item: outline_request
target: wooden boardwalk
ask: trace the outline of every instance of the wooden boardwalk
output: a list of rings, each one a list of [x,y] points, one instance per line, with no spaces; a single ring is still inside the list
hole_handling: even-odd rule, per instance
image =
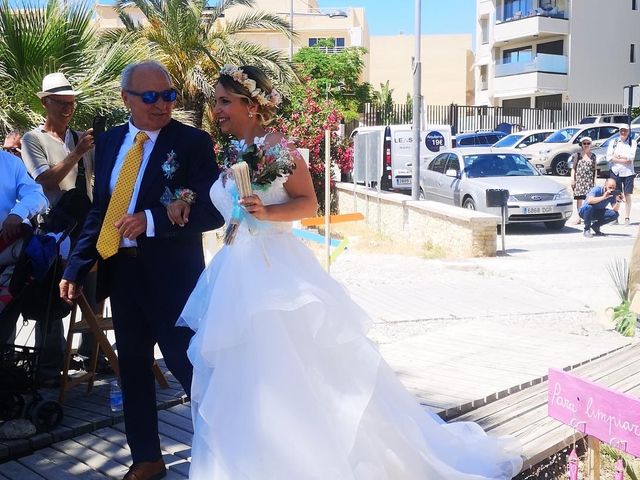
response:
[[[548,385],[546,378],[543,382],[515,393],[495,402],[473,410],[456,418],[456,421],[468,420],[476,422],[492,435],[515,435],[522,442],[525,461],[524,469],[534,466],[553,454],[575,443],[583,436],[574,429],[552,418],[547,415],[547,391]],[[636,343],[611,354],[573,369],[572,374],[636,397],[640,397],[640,344]]]
[[[633,355],[626,353],[629,340],[613,336],[610,340],[568,337],[553,335],[562,343],[552,344],[542,334],[540,339],[517,337],[518,333],[507,328],[475,331],[467,325],[464,335],[454,327],[433,332],[427,339],[412,336],[395,343],[383,345],[381,350],[404,384],[425,403],[426,407],[437,411],[445,418],[473,419],[496,433],[515,433],[524,441],[531,461],[549,453],[543,448],[549,441],[549,434],[536,431],[537,426],[550,423],[541,407],[546,390],[542,383],[548,367],[569,368],[584,364],[583,368],[596,374],[607,365],[620,364],[635,377],[639,377],[640,364],[616,360],[623,351],[629,360],[639,355],[637,345]],[[121,478],[130,462],[121,414],[113,415],[108,408],[109,378],[104,378],[97,382],[93,393],[87,395],[85,386],[79,386],[69,391],[65,406],[63,423],[51,432],[38,434],[29,439],[0,443],[0,480],[52,479],[56,480]],[[171,389],[157,390],[162,450],[169,469],[168,479],[183,479],[187,477],[192,430],[189,405],[184,403],[183,393],[172,376],[167,374]],[[530,403],[531,411],[518,412],[517,407]],[[55,398],[57,390],[41,391]],[[508,417],[509,412],[516,412],[514,417]]]

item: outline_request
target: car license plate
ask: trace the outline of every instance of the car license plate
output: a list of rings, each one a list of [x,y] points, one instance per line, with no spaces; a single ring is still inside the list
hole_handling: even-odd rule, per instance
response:
[[[400,185],[410,185],[412,180],[413,179],[409,177],[407,178],[396,178],[397,184]]]
[[[544,206],[546,207],[523,207],[523,213],[526,214],[543,214],[552,213],[553,211],[553,207],[549,206]]]

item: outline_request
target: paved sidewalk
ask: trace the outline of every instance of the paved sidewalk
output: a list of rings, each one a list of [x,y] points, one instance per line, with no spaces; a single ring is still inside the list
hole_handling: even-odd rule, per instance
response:
[[[558,233],[548,231],[542,226],[519,226],[509,229],[506,238],[506,255],[488,258],[428,260],[400,255],[375,255],[358,253],[357,247],[341,255],[331,270],[333,276],[344,284],[354,299],[374,318],[375,324],[370,335],[380,346],[382,354],[408,388],[426,405],[438,410],[477,400],[545,376],[550,367],[562,368],[579,364],[628,344],[630,340],[613,331],[606,309],[620,304],[607,268],[615,258],[629,258],[640,220],[640,205],[636,205],[631,226],[609,225],[602,229],[610,235],[603,238],[584,238],[581,226],[570,225]]]

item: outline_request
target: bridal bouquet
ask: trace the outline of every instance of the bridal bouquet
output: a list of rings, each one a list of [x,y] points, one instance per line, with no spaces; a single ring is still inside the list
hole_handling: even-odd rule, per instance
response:
[[[245,162],[249,165],[251,183],[257,188],[264,188],[270,184],[278,177],[291,174],[295,168],[295,163],[286,138],[279,143],[268,148],[259,142],[249,145],[243,140],[232,140],[225,159],[225,167],[228,168],[240,162]]]
[[[291,174],[295,168],[295,162],[289,149],[287,140],[283,139],[280,143],[268,148],[261,142],[257,141],[251,145],[247,145],[244,140],[232,141],[225,157],[225,174],[234,176],[235,184],[231,190],[234,202],[234,208],[224,236],[224,245],[232,245],[240,224],[246,217],[246,213],[240,205],[239,200],[253,194],[253,188],[264,189],[278,177]],[[249,217],[249,231],[253,233],[252,222]]]

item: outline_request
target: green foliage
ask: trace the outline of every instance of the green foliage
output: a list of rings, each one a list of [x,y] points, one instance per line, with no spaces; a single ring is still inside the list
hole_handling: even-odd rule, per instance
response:
[[[640,480],[640,471],[636,470],[632,464],[632,456],[623,454],[621,452],[614,448],[608,445],[604,444],[601,447],[601,451],[604,456],[609,458],[610,460],[614,462],[621,458],[622,458],[624,465],[626,475],[628,476],[630,480]]]
[[[640,107],[633,107],[632,110],[632,120],[640,116]]]
[[[90,127],[93,116],[99,113],[118,120],[125,117],[119,93],[119,76],[125,65],[141,57],[144,52],[121,41],[106,44],[101,42],[93,26],[93,9],[86,3],[65,4],[55,0],[50,0],[45,6],[23,3],[15,7],[9,5],[8,0],[0,2],[0,132],[15,128],[28,129],[42,122],[44,110],[36,94],[41,88],[42,78],[49,73],[60,71],[64,73],[74,87],[82,92],[78,97],[78,105],[74,118],[74,125],[77,129]]]
[[[364,68],[364,62],[363,58],[367,50],[361,47],[349,47],[335,52],[334,39],[324,39],[314,46],[301,48],[295,55],[293,59],[299,77],[305,79],[305,84],[318,92],[318,98],[333,98],[346,121],[357,119],[362,105],[370,101],[371,97],[371,85],[359,81]]]
[[[618,258],[606,267],[613,281],[614,287],[620,299],[621,303],[612,309],[615,323],[615,330],[625,336],[631,337],[635,335],[637,320],[637,316],[634,312],[630,311],[629,289],[630,285],[629,281],[630,273],[629,266],[627,260]]]
[[[132,0],[149,22],[146,26],[139,26],[124,10],[131,1],[127,0],[118,0],[117,7],[121,19],[126,27],[126,31],[111,31],[111,38],[125,38],[133,44],[143,45],[151,56],[167,66],[179,95],[177,108],[190,112],[194,126],[202,127],[206,123],[211,130],[213,123],[214,86],[219,70],[226,64],[257,66],[275,79],[280,89],[286,92],[297,79],[284,54],[244,40],[236,34],[252,30],[272,30],[289,37],[288,23],[277,15],[254,10],[255,0],[222,0],[209,8],[207,0]],[[229,21],[218,22],[231,7],[248,7],[247,12]]]
[[[330,161],[332,165],[332,171],[337,165],[341,170],[344,164],[352,160],[352,150],[347,141],[339,137],[337,133],[342,117],[334,101],[316,101],[320,96],[320,92],[309,85],[298,95],[294,96],[290,105],[291,111],[280,116],[277,120],[278,130],[282,131],[285,135],[295,141],[298,147],[309,149],[309,168],[317,198],[320,212],[324,212],[325,162],[325,130],[330,130]],[[337,212],[337,203],[333,186],[334,181],[330,179],[332,192],[331,209],[333,213]]]

